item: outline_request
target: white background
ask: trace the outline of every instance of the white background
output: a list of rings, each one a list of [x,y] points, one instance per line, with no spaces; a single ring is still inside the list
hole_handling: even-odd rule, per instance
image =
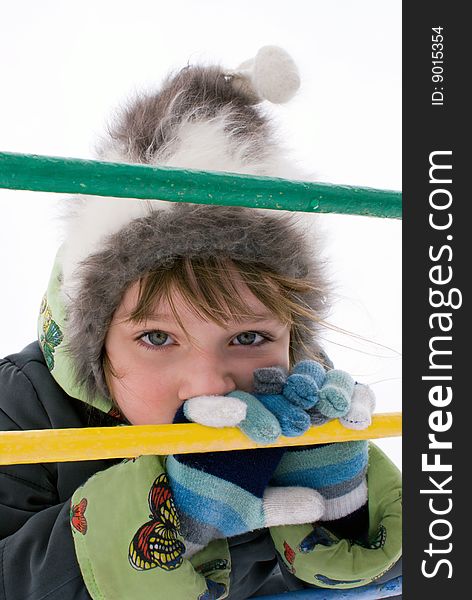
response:
[[[320,181],[401,190],[401,0],[268,0],[231,2],[176,0],[164,3],[148,0],[83,0],[79,3],[55,1],[17,0],[0,6],[0,150],[61,156],[93,158],[93,145],[114,108],[133,91],[156,86],[169,70],[200,61],[216,61],[230,68],[255,55],[260,46],[276,43],[289,51],[299,66],[303,83],[298,95],[290,104],[273,108],[284,140],[293,149],[294,157]],[[329,322],[350,333],[329,333],[328,351],[337,366],[351,372],[358,379],[372,385],[377,395],[377,412],[401,411],[401,221],[384,219],[323,215],[319,219],[328,237],[327,253],[338,298]],[[0,190],[1,319],[0,356],[15,352],[35,338],[37,312],[61,235],[58,217],[59,195]],[[400,467],[401,461],[401,439],[382,440],[381,445]]]

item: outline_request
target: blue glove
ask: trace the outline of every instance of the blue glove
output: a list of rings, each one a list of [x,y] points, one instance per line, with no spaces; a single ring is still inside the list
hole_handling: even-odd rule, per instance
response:
[[[346,372],[334,369],[327,372],[320,363],[310,360],[304,360],[296,364],[287,378],[281,367],[271,367],[256,370],[254,374],[254,394],[261,403],[276,416],[280,424],[283,436],[298,436],[302,434],[313,424],[320,424],[330,419],[347,415],[349,411],[355,383],[351,376]]]
[[[225,396],[198,397],[188,400],[184,405],[184,414],[190,421],[213,427],[237,426],[250,438],[260,444],[273,443],[281,434],[292,438],[301,435],[308,430],[310,426],[324,423],[334,418],[338,418],[346,428],[361,429],[369,426],[376,399],[368,386],[356,384],[350,374],[337,369],[326,371],[320,363],[310,360],[304,360],[296,364],[289,375],[280,367],[272,367],[257,369],[254,373],[254,394],[238,391],[232,392]]]
[[[212,427],[237,427],[251,439],[260,444],[268,444],[276,441],[282,432],[278,419],[271,410],[266,408],[258,399],[251,394],[241,391],[234,391],[225,396],[202,396],[189,399],[183,405],[182,412],[189,421]]]

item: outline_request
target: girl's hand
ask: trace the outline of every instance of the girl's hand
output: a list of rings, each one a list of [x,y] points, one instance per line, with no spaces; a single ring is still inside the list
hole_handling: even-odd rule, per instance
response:
[[[178,412],[174,420],[181,419],[180,412],[190,421],[212,427],[237,427],[255,442],[262,444],[272,443],[281,435],[282,429],[276,416],[253,395],[242,391],[235,391],[225,396],[203,396],[192,398],[186,401]]]
[[[347,414],[339,419],[342,424],[347,428],[351,429],[360,430],[364,429],[370,426],[372,421],[372,415],[375,409],[376,402],[374,393],[370,387],[364,384],[356,383],[354,389],[351,401],[351,407]]]
[[[371,425],[371,417],[375,407],[375,397],[372,391],[367,385],[356,383],[347,372],[336,369],[326,371],[320,363],[310,360],[304,360],[296,364],[289,375],[280,367],[258,368],[254,373],[254,394],[238,391],[232,392],[226,396],[201,396],[187,400],[182,407],[183,414],[190,421],[212,427],[238,427],[249,437],[258,443],[267,444],[276,440],[281,434],[290,437],[302,435],[312,424],[321,424],[333,418],[339,418],[341,423],[348,429],[363,429]]]
[[[338,418],[345,427],[353,429],[363,429],[371,425],[371,418],[375,405],[375,397],[371,389],[366,385],[356,383],[347,372],[336,369],[326,371],[320,363],[310,360],[305,360],[295,364],[288,378],[280,367],[257,369],[254,374],[254,389],[256,397],[272,412],[276,415],[280,423],[283,435],[296,436],[303,434],[312,424],[322,424],[333,418]]]

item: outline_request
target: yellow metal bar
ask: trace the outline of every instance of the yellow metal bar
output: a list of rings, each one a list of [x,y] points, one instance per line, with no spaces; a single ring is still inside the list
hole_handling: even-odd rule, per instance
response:
[[[0,433],[0,465],[57,462],[133,457],[141,455],[162,455],[243,449],[263,447],[291,446],[401,436],[401,413],[374,414],[372,424],[369,428],[359,431],[344,428],[337,419],[324,425],[313,427],[303,435],[298,437],[282,437],[275,443],[265,446],[258,445],[236,428],[212,428],[194,424],[151,425],[137,426],[56,429],[46,430],[12,431]]]

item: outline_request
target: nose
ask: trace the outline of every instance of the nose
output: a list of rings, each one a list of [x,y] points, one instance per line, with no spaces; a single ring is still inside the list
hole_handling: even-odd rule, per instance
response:
[[[227,365],[226,361],[216,355],[200,354],[190,359],[182,374],[179,387],[179,399],[183,401],[196,396],[215,395],[224,395],[237,389],[234,376],[230,371]]]

